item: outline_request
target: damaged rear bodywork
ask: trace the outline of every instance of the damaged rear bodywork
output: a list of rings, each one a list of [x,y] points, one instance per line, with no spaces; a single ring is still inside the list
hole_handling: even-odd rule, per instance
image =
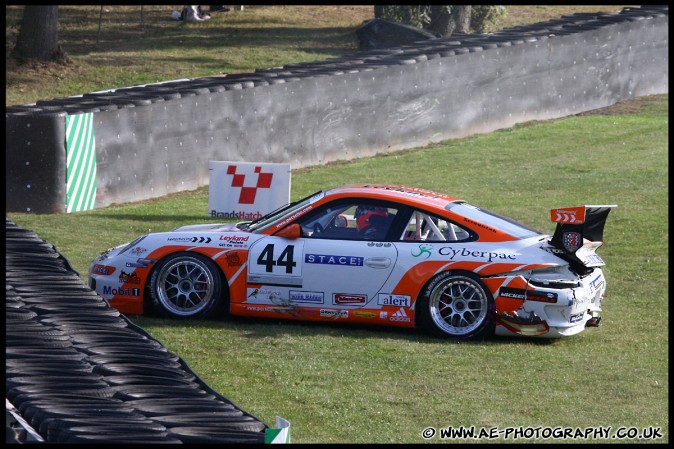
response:
[[[553,338],[577,334],[587,327],[598,327],[601,320],[601,305],[606,289],[606,283],[602,269],[604,262],[596,252],[603,242],[603,231],[608,214],[617,205],[585,206],[551,210],[551,220],[558,224],[552,237],[541,242],[540,249],[559,258],[559,265],[509,274],[496,293],[496,335],[543,336]]]

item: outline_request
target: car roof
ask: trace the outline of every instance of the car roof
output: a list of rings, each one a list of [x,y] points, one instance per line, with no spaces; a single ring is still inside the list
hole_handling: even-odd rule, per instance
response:
[[[516,235],[493,224],[477,223],[475,218],[469,218],[458,214],[446,206],[451,203],[466,203],[458,198],[421,188],[390,184],[351,184],[337,187],[324,191],[324,201],[330,201],[331,199],[359,197],[380,200],[387,200],[407,205],[413,207],[439,213],[457,221],[479,235],[479,241],[486,242],[501,242],[521,239]],[[500,217],[505,222],[511,222],[538,235],[540,232],[506,217]],[[491,211],[482,210],[490,215],[499,216]],[[490,232],[483,232],[486,228]]]
[[[354,196],[393,201],[411,205],[417,205],[434,206],[442,209],[450,202],[458,201],[460,199],[450,196],[425,189],[400,185],[388,184],[351,184],[332,188],[325,192],[326,196],[338,196],[343,197]]]

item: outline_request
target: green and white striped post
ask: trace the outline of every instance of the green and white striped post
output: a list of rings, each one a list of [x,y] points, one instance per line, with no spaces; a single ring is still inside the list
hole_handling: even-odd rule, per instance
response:
[[[283,418],[276,416],[276,428],[270,428],[266,429],[265,434],[265,444],[290,444],[290,422]]]
[[[67,213],[94,209],[96,196],[96,154],[93,121],[93,113],[66,116],[66,156],[67,160],[66,201],[66,207]]]

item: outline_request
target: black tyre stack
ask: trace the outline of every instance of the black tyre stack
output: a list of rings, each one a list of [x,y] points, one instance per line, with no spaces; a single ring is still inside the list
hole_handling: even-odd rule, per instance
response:
[[[183,361],[109,305],[86,285],[64,257],[50,244],[31,231],[22,229],[6,217],[6,443],[19,443],[39,441],[62,443],[263,443],[267,425],[208,387]]]

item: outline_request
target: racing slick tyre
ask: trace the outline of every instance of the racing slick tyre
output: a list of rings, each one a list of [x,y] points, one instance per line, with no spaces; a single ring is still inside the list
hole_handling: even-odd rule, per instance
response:
[[[435,335],[466,340],[482,339],[491,335],[494,328],[494,315],[495,307],[492,295],[477,276],[471,273],[447,271],[436,276],[428,283],[422,292],[419,304],[420,324]]]
[[[150,296],[155,310],[162,316],[177,318],[211,318],[224,309],[223,281],[218,268],[214,262],[204,256],[193,253],[178,253],[169,256],[159,262],[151,275],[150,286]]]

